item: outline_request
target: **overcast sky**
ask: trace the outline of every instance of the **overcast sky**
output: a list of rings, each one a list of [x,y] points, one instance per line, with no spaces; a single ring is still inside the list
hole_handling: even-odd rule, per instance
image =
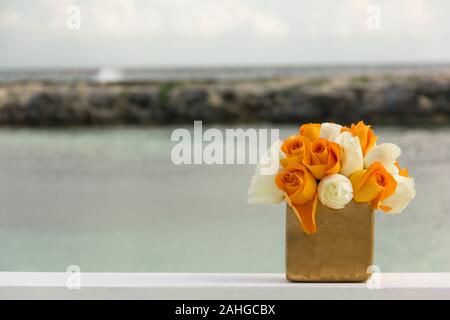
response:
[[[450,62],[450,1],[446,0],[303,0],[83,0],[0,0],[0,68],[37,67],[126,66],[188,66],[211,65],[306,64],[418,62]],[[66,25],[68,16],[67,7],[72,4],[77,5],[81,10],[81,30],[69,30]],[[366,24],[369,15],[367,9],[373,3],[380,8],[381,30],[369,29]]]

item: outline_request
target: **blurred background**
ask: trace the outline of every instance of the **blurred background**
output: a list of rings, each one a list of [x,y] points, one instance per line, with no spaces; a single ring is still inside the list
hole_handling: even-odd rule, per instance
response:
[[[450,33],[450,2],[442,0],[341,0],[298,1],[252,0],[56,0],[0,1],[0,271],[65,271],[69,265],[79,265],[82,271],[111,272],[284,272],[284,205],[262,206],[246,204],[248,184],[255,167],[251,165],[174,165],[170,159],[172,130],[182,127],[192,130],[193,120],[202,120],[205,128],[280,128],[282,138],[296,132],[301,123],[330,121],[345,124],[361,120],[372,124],[381,141],[397,143],[403,151],[400,161],[416,180],[417,196],[400,215],[376,214],[375,262],[383,272],[450,272],[450,179]]]

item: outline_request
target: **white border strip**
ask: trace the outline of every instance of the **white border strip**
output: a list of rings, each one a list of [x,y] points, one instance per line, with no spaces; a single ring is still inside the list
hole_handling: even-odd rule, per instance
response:
[[[69,289],[68,282],[70,275],[66,273],[0,272],[0,299],[347,299],[450,299],[450,273],[389,273],[379,274],[379,284],[376,289],[370,289],[366,283],[293,283],[286,280],[284,274],[218,274],[196,273],[81,273],[79,279],[80,289]]]

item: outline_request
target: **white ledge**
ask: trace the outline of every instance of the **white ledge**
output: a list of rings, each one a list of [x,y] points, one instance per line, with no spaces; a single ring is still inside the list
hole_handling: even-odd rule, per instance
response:
[[[218,274],[196,273],[82,273],[78,275],[71,275],[64,273],[0,272],[0,299],[252,299],[391,299],[450,299],[450,273],[388,273],[378,274],[367,283],[293,283],[286,280],[284,274]],[[68,284],[71,288],[80,284],[80,289],[69,289]],[[368,288],[373,285],[379,288]]]

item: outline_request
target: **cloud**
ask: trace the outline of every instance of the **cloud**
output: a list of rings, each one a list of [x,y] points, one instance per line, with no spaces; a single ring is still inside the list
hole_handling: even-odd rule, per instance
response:
[[[251,6],[242,1],[236,0],[219,0],[211,1],[193,0],[189,1],[175,0],[170,0],[171,6],[169,20],[169,27],[179,34],[193,36],[197,35],[204,36],[214,36],[236,32],[244,33],[249,31],[254,35],[265,37],[283,37],[288,34],[289,28],[285,22],[274,15],[257,8]]]
[[[0,11],[0,26],[4,27],[11,26],[15,26],[19,25],[22,20],[21,19],[20,15],[15,11],[8,8],[1,8]]]
[[[161,30],[162,24],[159,12],[151,6],[145,6],[145,8],[141,8],[137,6],[136,1],[98,0],[94,1],[84,1],[79,4],[82,14],[83,24],[83,28],[96,35],[108,35],[112,36],[129,35],[153,34]]]
[[[347,63],[413,61],[446,61],[450,55],[450,22],[447,17],[450,6],[449,0],[345,0],[341,1],[331,0],[311,1],[301,0],[114,0],[34,0],[31,6],[29,0],[0,0],[0,66],[93,65],[105,64],[114,65],[163,65],[238,64]],[[67,28],[67,7],[71,4],[77,4],[81,10],[81,30],[71,31]],[[368,15],[367,8],[372,3],[381,8],[381,30],[369,30],[366,25]]]
[[[56,33],[66,32],[65,28],[66,10],[67,6],[74,4],[80,7],[82,19],[82,29],[86,30],[91,36],[119,36],[162,35],[167,33],[177,36],[204,37],[212,37],[235,32],[242,34],[248,33],[252,36],[273,38],[287,36],[289,28],[283,20],[270,13],[248,4],[241,0],[147,0],[122,0],[81,0],[75,1],[63,0],[59,1],[49,0],[40,0],[38,9],[33,13],[13,5],[0,14],[0,22],[4,27],[25,29],[29,31],[45,29],[49,32]]]

